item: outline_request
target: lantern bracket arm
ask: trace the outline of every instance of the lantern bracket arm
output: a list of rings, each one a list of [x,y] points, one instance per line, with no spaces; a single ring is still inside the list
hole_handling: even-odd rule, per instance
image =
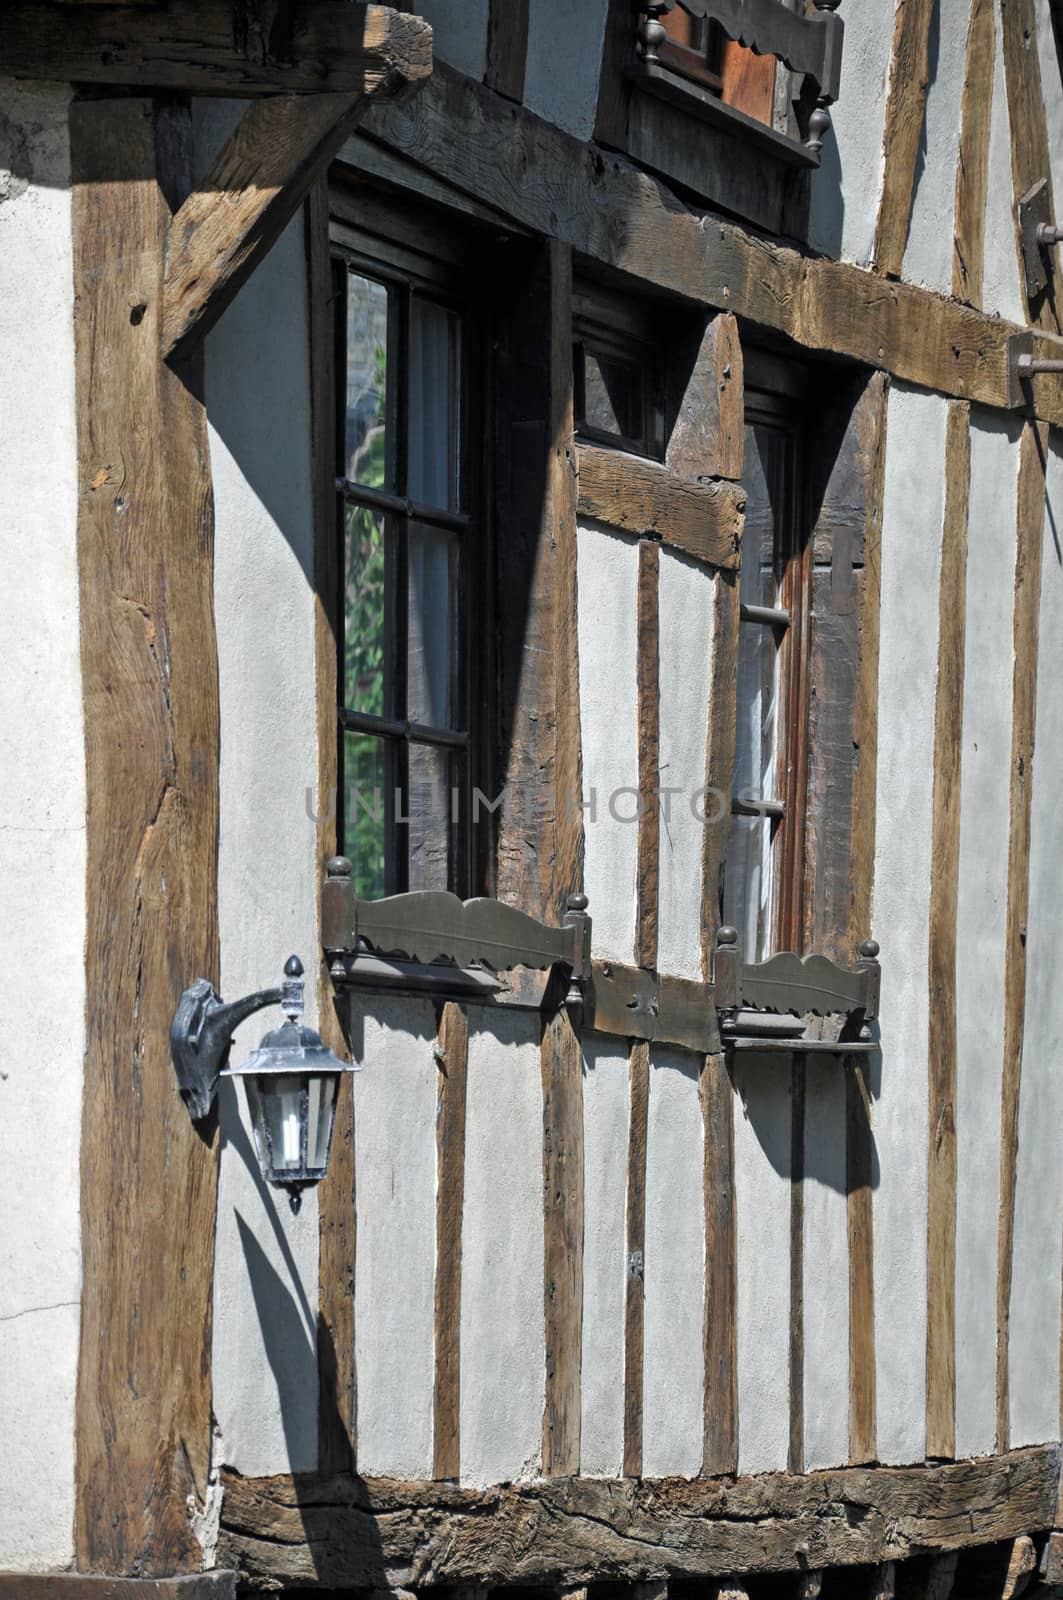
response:
[[[225,1003],[208,980],[199,977],[182,994],[170,1030],[170,1047],[181,1095],[193,1121],[199,1121],[210,1113],[216,1096],[218,1079],[227,1064],[234,1031],[247,1018],[268,1006],[281,1004],[284,992],[280,986],[258,991],[236,1001]]]

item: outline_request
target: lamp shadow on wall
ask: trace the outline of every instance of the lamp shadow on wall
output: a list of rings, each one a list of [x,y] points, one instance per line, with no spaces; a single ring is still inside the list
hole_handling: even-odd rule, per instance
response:
[[[262,1178],[254,1149],[238,1110],[232,1086],[227,1086],[232,1103],[223,1110],[225,1141],[252,1175],[261,1203],[261,1216],[269,1223],[295,1293],[277,1270],[247,1220],[236,1210],[234,1214],[265,1354],[276,1389],[286,1456],[291,1462],[306,1459],[308,1414],[316,1416],[319,1431],[333,1436],[343,1429],[335,1378],[337,1363],[331,1335],[319,1312],[312,1309],[302,1286],[299,1270],[277,1213],[278,1200]],[[383,1551],[366,1483],[354,1472],[347,1479],[349,1501],[341,1548],[342,1570],[337,1570],[331,1553],[340,1511],[334,1495],[323,1509],[317,1473],[293,1473],[292,1492],[302,1525],[302,1542],[314,1568],[305,1575],[307,1583],[387,1589],[389,1585]]]

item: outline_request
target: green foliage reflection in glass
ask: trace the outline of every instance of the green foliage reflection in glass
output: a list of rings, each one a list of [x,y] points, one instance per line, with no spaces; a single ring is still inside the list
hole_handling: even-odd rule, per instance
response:
[[[385,865],[385,799],[387,779],[385,741],[370,735],[346,733],[344,737],[344,854],[352,861],[355,892],[360,898],[379,898],[387,892]]]

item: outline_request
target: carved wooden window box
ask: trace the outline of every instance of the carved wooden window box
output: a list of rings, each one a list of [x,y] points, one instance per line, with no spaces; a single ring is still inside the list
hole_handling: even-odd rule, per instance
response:
[[[761,963],[744,964],[736,930],[721,927],[716,939],[714,979],[721,1040],[725,1050],[765,1053],[826,1053],[845,1056],[868,1054],[879,1048],[869,1026],[877,1016],[880,986],[879,946],[872,939],[861,944],[858,964],[850,970],[817,953],[804,958],[787,951]]]
[[[814,0],[815,11],[807,15],[790,9],[782,0],[652,0],[641,7],[636,56],[627,73],[636,87],[698,118],[755,144],[788,166],[818,167],[824,135],[829,125],[829,106],[838,98],[844,25],[835,13],[840,0]],[[694,50],[674,43],[674,23],[666,27],[661,17],[673,12],[684,19],[684,25],[713,30],[694,36],[693,44],[721,37],[762,57],[772,58],[792,75],[792,136],[733,102],[710,57],[699,61]]]

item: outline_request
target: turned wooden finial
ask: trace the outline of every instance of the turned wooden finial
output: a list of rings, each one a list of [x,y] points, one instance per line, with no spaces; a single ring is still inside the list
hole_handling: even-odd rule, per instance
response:
[[[671,8],[672,0],[662,4],[662,0],[643,0],[641,7],[642,15],[638,30],[639,50],[640,59],[647,63],[655,63],[659,61],[659,48],[668,35],[659,19],[662,14]]]
[[[719,947],[728,947],[737,945],[738,941],[738,933],[737,929],[731,926],[722,926],[717,930],[716,942]]]
[[[859,949],[859,954],[862,958],[872,960],[877,958],[880,952],[880,947],[878,942],[873,939],[867,939],[860,944]]]
[[[328,859],[326,863],[326,874],[328,879],[351,879],[353,872],[352,862],[344,856],[336,856]]]

